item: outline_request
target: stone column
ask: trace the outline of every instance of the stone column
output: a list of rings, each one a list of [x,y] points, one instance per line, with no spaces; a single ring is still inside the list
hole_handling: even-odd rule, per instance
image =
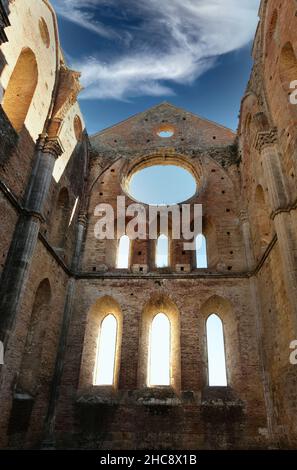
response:
[[[251,236],[250,225],[248,215],[246,211],[242,210],[240,213],[240,218],[241,226],[243,237],[245,249],[247,266],[249,271],[252,271],[254,267],[254,257],[251,240]]]
[[[45,449],[51,449],[55,448],[55,439],[54,435],[55,427],[56,408],[60,392],[66,349],[68,333],[72,314],[75,295],[75,284],[76,282],[74,278],[70,278],[68,282],[63,317],[63,321],[56,360],[54,373],[49,398],[47,414],[45,420],[43,433],[42,448]],[[80,212],[78,219],[76,241],[75,249],[72,264],[72,268],[75,273],[79,270],[80,259],[82,251],[82,245],[87,224],[87,216],[84,212]]]
[[[2,276],[0,292],[0,339],[6,347],[10,333],[13,329],[22,294],[25,288],[29,271],[36,245],[41,222],[43,221],[43,211],[49,188],[51,182],[52,174],[56,158],[61,155],[63,150],[58,138],[54,139],[49,139],[44,135],[39,138],[36,148],[36,154],[35,165],[29,183],[25,203],[25,210],[18,220],[9,252],[7,260]]]
[[[295,333],[297,338],[297,239],[290,213],[290,202],[281,166],[276,129],[273,129],[267,132],[259,132],[256,139],[256,148],[260,153],[265,180],[267,184],[270,205],[272,213],[271,216],[274,222],[283,263],[283,273],[287,291],[294,315]]]
[[[76,241],[74,254],[72,262],[72,269],[76,272],[79,268],[80,257],[82,249],[82,246],[85,234],[87,223],[87,215],[84,213],[80,213],[78,217]]]

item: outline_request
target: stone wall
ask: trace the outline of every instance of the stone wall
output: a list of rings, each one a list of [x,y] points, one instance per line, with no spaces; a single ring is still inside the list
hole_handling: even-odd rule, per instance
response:
[[[76,99],[80,89],[78,73],[68,69],[60,51],[55,14],[46,0],[25,0],[21,2],[9,2],[10,14],[1,27],[1,67],[0,148],[1,282],[0,303],[0,339],[5,345],[5,365],[0,367],[0,447],[7,448],[52,446],[58,448],[133,449],[137,448],[174,449],[295,448],[297,438],[296,403],[296,367],[289,363],[290,344],[297,336],[296,108],[289,102],[290,80],[297,80],[296,1],[261,1],[260,20],[253,48],[254,66],[241,107],[238,134],[166,102],[88,138]],[[203,204],[203,230],[207,239],[208,269],[196,269],[193,253],[183,250],[182,241],[170,242],[170,267],[161,269],[155,266],[155,240],[134,241],[132,245],[128,270],[116,268],[117,240],[101,241],[94,237],[94,228],[98,218],[93,214],[98,203],[110,203],[115,208],[117,196],[126,196],[126,204],[133,202],[128,190],[130,179],[137,170],[155,164],[177,164],[190,171],[197,181],[197,191],[190,202]],[[171,387],[147,387],[148,338],[151,317],[161,309],[171,318],[173,344]],[[98,332],[102,318],[112,312],[119,321],[114,387],[93,386],[93,377]],[[20,52],[25,46],[31,50],[35,58],[31,64],[37,83],[21,128],[17,127],[6,101]],[[206,320],[211,313],[219,314],[224,326],[228,387],[209,387],[206,340]],[[171,139],[161,139],[159,130],[172,130]]]

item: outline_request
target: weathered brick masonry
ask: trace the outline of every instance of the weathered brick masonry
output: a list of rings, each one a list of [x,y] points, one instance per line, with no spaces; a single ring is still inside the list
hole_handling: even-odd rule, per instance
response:
[[[181,449],[297,448],[297,367],[290,363],[290,343],[297,338],[297,226],[296,207],[297,185],[297,107],[289,102],[290,82],[297,79],[297,6],[295,1],[262,0],[259,13],[260,20],[253,48],[254,66],[241,107],[237,133],[165,102],[91,137],[87,136],[77,100],[80,89],[78,73],[67,68],[60,50],[55,13],[47,0],[0,1],[0,128],[0,217],[1,235],[0,340],[5,344],[5,364],[0,366],[0,447],[5,448],[64,448],[127,449],[144,448]],[[208,269],[196,269],[192,252],[183,251],[182,241],[170,240],[170,267],[159,269],[155,263],[155,241],[133,241],[129,269],[116,269],[117,241],[94,238],[95,208],[100,201],[116,206],[116,197],[125,195],[127,205],[133,201],[127,191],[130,178],[138,170],[153,164],[175,164],[187,169],[196,178],[198,190],[190,202],[203,204],[203,231],[207,239]],[[152,315],[161,311],[169,316],[173,330],[172,385],[160,388],[147,386],[148,331]],[[102,318],[112,312],[119,324],[114,387],[93,386],[93,379],[98,331]],[[224,326],[228,387],[208,387],[206,320],[211,313],[219,314]],[[169,127],[175,133],[168,139],[159,138],[158,131]]]

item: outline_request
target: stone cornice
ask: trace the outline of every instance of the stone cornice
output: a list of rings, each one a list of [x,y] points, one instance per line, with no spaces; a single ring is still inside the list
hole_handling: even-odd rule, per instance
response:
[[[278,141],[278,137],[277,128],[273,128],[268,131],[264,131],[258,132],[255,139],[254,146],[255,147],[257,151],[261,152],[265,147],[275,145]]]

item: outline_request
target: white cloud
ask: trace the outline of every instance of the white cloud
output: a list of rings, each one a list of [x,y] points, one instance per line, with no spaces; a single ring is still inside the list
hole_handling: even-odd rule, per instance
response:
[[[111,29],[107,27],[95,18],[95,11],[97,6],[101,3],[100,0],[84,0],[83,2],[80,0],[52,0],[52,3],[58,15],[62,17],[66,20],[76,24],[84,28],[89,30],[98,35],[103,37],[112,38],[116,36],[116,35]]]
[[[129,18],[138,18],[137,27],[114,31],[111,27],[97,21],[95,16],[96,8],[98,18],[106,6],[119,8],[118,0],[54,0],[54,4],[59,14],[101,36],[108,37],[112,40],[115,36],[127,38],[127,32],[132,38],[129,48],[121,48],[116,57],[103,61],[100,57],[100,42],[98,46],[98,55],[75,61],[71,65],[82,71],[82,81],[85,88],[81,98],[90,99],[102,99],[107,98],[122,99],[142,95],[162,96],[172,94],[170,83],[191,83],[214,64],[217,57],[245,46],[254,36],[257,23],[257,15],[259,0],[200,0],[120,0],[120,10]],[[123,28],[127,24],[123,20]]]

